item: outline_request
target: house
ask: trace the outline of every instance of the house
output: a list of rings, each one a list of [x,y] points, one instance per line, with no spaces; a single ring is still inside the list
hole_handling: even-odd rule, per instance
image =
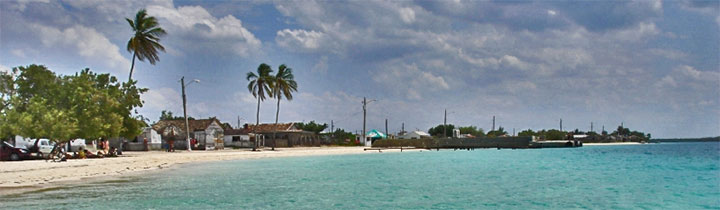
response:
[[[221,149],[224,147],[223,140],[224,130],[221,123],[218,119],[213,117],[208,119],[188,120],[190,138],[197,140],[197,145],[193,145],[193,148],[202,149]],[[175,141],[174,142],[175,149],[187,149],[186,132],[185,120],[183,118],[179,120],[161,120],[154,124],[151,128],[161,135],[162,143],[165,146],[169,140]]]
[[[296,123],[278,123],[277,125],[273,123],[269,123],[267,124],[259,124],[258,126],[246,124],[243,126],[252,134],[256,134],[260,137],[264,137],[264,141],[259,144],[260,145],[271,147],[282,147],[305,146],[320,146],[321,140],[319,136],[313,132],[305,131],[297,127]]]
[[[431,135],[425,132],[421,131],[410,131],[412,132],[407,132],[406,134],[399,137],[399,139],[417,139],[432,138]]]
[[[145,127],[147,128],[143,128],[143,130],[141,134],[136,138],[139,141],[136,143],[128,143],[131,145],[138,144],[140,149],[140,150],[144,150],[144,140],[147,140],[148,148],[148,149],[153,150],[158,150],[162,148],[162,138],[160,134],[151,127]],[[132,149],[127,149],[130,150],[139,150],[133,147]]]
[[[253,147],[251,142],[250,139],[250,130],[246,129],[226,129],[224,132],[224,146],[227,147],[245,147],[249,148]]]

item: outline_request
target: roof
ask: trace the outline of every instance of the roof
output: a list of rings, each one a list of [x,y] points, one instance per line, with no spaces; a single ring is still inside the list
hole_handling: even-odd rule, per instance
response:
[[[245,129],[229,129],[224,131],[224,135],[228,136],[231,135],[249,135],[250,131],[251,130]]]
[[[423,131],[410,131],[413,133],[417,134],[421,136],[431,136],[431,135]]]
[[[366,133],[367,138],[368,137],[375,138],[388,138],[386,137],[388,136],[383,133],[375,129],[372,130]]]
[[[301,129],[297,128],[297,126],[293,123],[278,123],[277,125],[273,123],[271,123],[266,124],[259,124],[256,128],[256,125],[248,124],[246,124],[247,130],[251,132],[261,133],[277,131],[302,131]]]
[[[174,126],[178,128],[184,132],[186,127],[185,124],[185,119],[179,120],[161,120],[156,123],[152,125],[152,128],[160,134],[166,128],[170,126]],[[207,119],[193,120],[188,120],[189,125],[189,129],[192,131],[200,130],[204,130],[208,128],[212,122],[215,122],[222,127],[222,123],[216,118],[211,118]]]

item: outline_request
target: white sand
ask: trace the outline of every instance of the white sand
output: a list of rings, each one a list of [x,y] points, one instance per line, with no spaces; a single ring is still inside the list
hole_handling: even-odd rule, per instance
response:
[[[641,143],[635,142],[615,142],[611,143],[583,143],[583,146],[603,146],[620,145],[642,145]]]
[[[135,174],[140,172],[167,168],[177,164],[213,161],[279,157],[330,155],[370,153],[377,153],[377,151],[364,151],[364,147],[309,147],[305,148],[280,148],[275,151],[266,150],[259,152],[254,152],[246,150],[198,151],[189,152],[181,151],[170,153],[157,151],[145,152],[125,152],[123,157],[95,159],[69,160],[65,162],[47,162],[43,160],[13,162],[9,161],[0,162],[0,194],[9,194],[46,188],[59,184],[72,182],[88,178],[108,177]]]

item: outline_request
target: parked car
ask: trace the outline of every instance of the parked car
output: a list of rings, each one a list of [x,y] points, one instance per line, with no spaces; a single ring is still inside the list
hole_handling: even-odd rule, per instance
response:
[[[8,143],[3,141],[0,145],[0,160],[4,160],[17,161],[22,160],[29,159],[32,157],[31,156],[27,149],[17,148]]]
[[[35,153],[37,158],[44,158],[50,154],[55,145],[55,142],[51,141],[48,139],[36,139],[32,145],[27,147],[28,151],[31,153]]]

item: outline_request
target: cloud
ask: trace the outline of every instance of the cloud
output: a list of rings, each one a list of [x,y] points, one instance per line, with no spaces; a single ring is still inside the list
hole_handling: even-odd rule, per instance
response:
[[[0,72],[10,72],[11,68],[7,67],[7,66],[0,64]]]
[[[145,102],[143,107],[141,109],[146,113],[152,113],[154,114],[159,113],[163,110],[167,110],[172,111],[176,113],[182,113],[182,99],[180,93],[174,89],[168,88],[155,88],[147,90],[149,91],[141,95],[141,99]]]
[[[148,14],[155,16],[163,23],[163,27],[170,34],[181,37],[187,41],[179,45],[173,47],[184,49],[188,51],[198,50],[206,52],[211,52],[219,50],[227,50],[241,56],[249,56],[252,52],[256,52],[262,45],[261,41],[243,25],[242,21],[231,15],[228,15],[221,18],[217,18],[212,15],[204,8],[200,6],[183,6],[177,7],[171,6],[153,5],[147,7]]]
[[[420,69],[417,64],[405,64],[403,63],[399,64],[390,64],[390,68],[384,71],[377,72],[373,79],[376,82],[387,87],[387,89],[394,90],[396,93],[409,99],[416,100],[422,99],[424,94],[427,92],[433,92],[450,89],[450,87],[443,77]]]
[[[408,7],[404,7],[399,10],[399,13],[400,17],[404,23],[413,23],[415,20],[415,13],[413,9]]]
[[[120,54],[120,48],[116,45],[110,42],[105,36],[94,29],[79,25],[75,25],[64,29],[60,29],[48,26],[38,24],[34,24],[30,26],[39,36],[40,40],[45,47],[52,48],[66,48],[65,53],[76,53],[83,57],[89,62],[102,64],[118,72],[125,72],[129,71],[130,65],[130,61]]]
[[[285,30],[278,31],[275,39],[279,46],[287,48],[292,50],[303,51],[312,51],[318,49],[323,41],[325,34],[320,32],[315,31],[297,30],[283,29]]]

